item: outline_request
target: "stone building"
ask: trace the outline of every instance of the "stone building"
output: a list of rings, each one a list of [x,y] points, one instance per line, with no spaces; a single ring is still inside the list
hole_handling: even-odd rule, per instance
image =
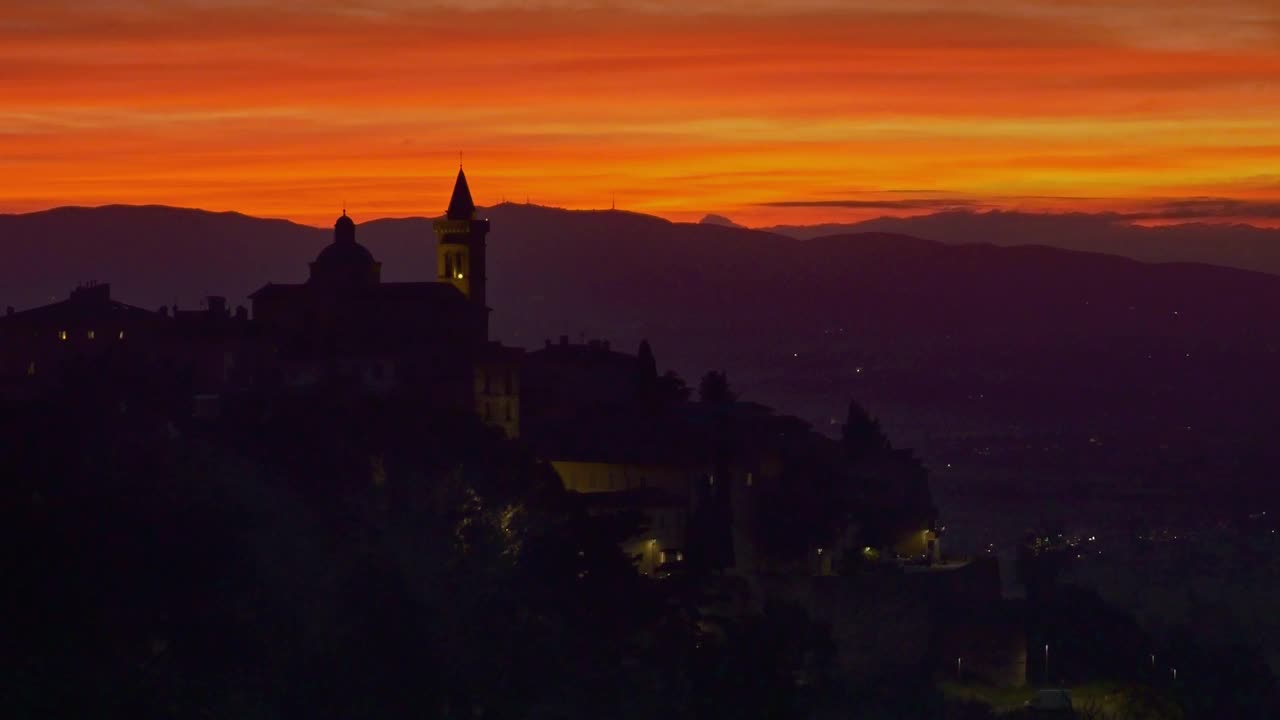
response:
[[[519,351],[489,341],[486,296],[485,243],[489,222],[478,218],[465,175],[460,168],[445,218],[436,222],[438,275],[433,281],[382,282],[380,264],[356,238],[356,224],[344,211],[334,225],[334,239],[311,264],[308,281],[296,284],[269,283],[252,294],[253,320],[271,344],[269,363],[285,385],[306,385],[327,377],[347,377],[377,392],[403,391],[416,393],[429,407],[470,410],[511,437],[519,435]]]

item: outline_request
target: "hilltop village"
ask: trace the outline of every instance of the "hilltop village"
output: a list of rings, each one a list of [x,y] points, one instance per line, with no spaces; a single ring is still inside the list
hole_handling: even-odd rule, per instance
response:
[[[571,343],[565,335],[531,352],[490,341],[485,253],[489,222],[479,218],[465,174],[460,167],[444,218],[435,221],[437,277],[419,282],[382,282],[380,264],[357,239],[357,225],[344,211],[335,223],[333,241],[310,263],[309,279],[299,284],[267,283],[250,296],[251,308],[229,308],[224,298],[210,296],[202,310],[142,309],[115,300],[107,283],[78,287],[64,301],[0,317],[4,391],[12,395],[35,392],[88,369],[147,379],[152,386],[169,385],[190,398],[190,414],[176,420],[215,424],[249,394],[284,393],[339,384],[373,395],[410,399],[419,413],[469,413],[510,439],[525,443],[553,468],[565,487],[602,512],[639,511],[647,530],[624,545],[645,575],[678,569],[696,542],[695,516],[712,515],[723,525],[712,565],[742,572],[794,570],[817,574],[837,573],[847,553],[920,562],[940,560],[936,520],[923,470],[907,452],[890,450],[868,418],[860,418],[864,459],[892,478],[880,492],[857,499],[874,505],[883,527],[869,528],[866,517],[825,518],[798,530],[786,552],[772,553],[766,513],[779,507],[768,494],[793,491],[816,475],[842,472],[848,458],[839,446],[797,420],[735,398],[724,375],[709,372],[696,394],[673,374],[660,375],[653,350],[644,342],[633,355],[611,347],[607,340]]]
[[[435,222],[436,277],[416,282],[383,282],[381,264],[359,241],[359,226],[343,211],[304,283],[261,285],[245,309],[211,296],[199,310],[137,308],[114,299],[107,283],[78,286],[66,300],[0,317],[0,406],[14,431],[4,438],[12,546],[40,548],[11,573],[23,590],[13,614],[40,616],[17,636],[25,672],[55,686],[96,673],[80,710],[113,703],[176,703],[192,715],[314,716],[567,717],[700,717],[738,709],[743,717],[815,717],[816,708],[883,707],[886,717],[941,717],[940,682],[1007,688],[1094,673],[1098,652],[1058,625],[1102,609],[1052,591],[1054,570],[1035,542],[1024,555],[946,558],[926,470],[910,449],[895,448],[873,417],[853,401],[838,439],[736,394],[726,374],[711,370],[692,384],[662,368],[647,340],[630,352],[602,340],[547,339],[541,348],[511,347],[490,339],[486,262],[487,219],[480,217],[461,168],[443,217]]]

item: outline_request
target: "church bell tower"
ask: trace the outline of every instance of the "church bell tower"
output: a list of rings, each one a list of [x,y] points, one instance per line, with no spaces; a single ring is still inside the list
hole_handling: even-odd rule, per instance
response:
[[[437,239],[437,264],[439,281],[452,284],[469,300],[487,313],[485,241],[491,224],[486,220],[477,220],[475,216],[476,210],[464,172],[460,166],[445,219],[435,221],[434,228]]]

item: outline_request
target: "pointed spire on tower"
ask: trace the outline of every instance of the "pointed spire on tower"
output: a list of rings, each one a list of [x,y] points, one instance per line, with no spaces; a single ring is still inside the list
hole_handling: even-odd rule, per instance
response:
[[[476,208],[463,170],[461,164],[446,215],[449,220],[469,220],[473,218]]]

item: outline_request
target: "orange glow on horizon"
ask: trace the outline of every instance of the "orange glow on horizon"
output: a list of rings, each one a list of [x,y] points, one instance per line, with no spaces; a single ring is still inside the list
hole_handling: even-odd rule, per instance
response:
[[[486,2],[476,11],[465,3],[377,0],[316,11],[313,4],[248,2],[81,3],[20,1],[0,26],[0,212],[22,212],[69,204],[151,203],[231,210],[327,226],[344,200],[359,218],[438,214],[445,203],[461,148],[479,205],[510,200],[574,208],[620,208],[691,221],[713,212],[753,226],[844,221],[953,208],[1106,211],[1151,215],[1143,223],[1200,219],[1280,226],[1280,9],[1268,0],[1226,0],[1207,9],[1191,0],[993,0],[979,14],[930,0],[687,2]]]

